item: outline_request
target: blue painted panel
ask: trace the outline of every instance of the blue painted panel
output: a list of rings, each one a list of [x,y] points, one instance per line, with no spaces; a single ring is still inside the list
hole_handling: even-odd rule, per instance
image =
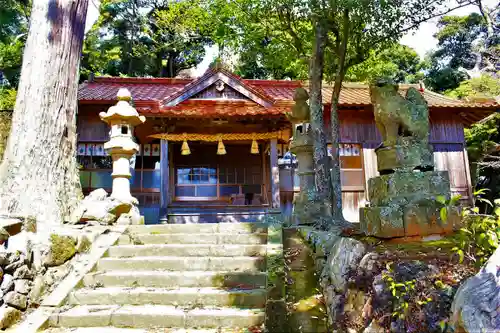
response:
[[[82,188],[86,188],[90,187],[90,172],[88,171],[82,171],[84,170],[80,171],[80,180]]]
[[[158,189],[160,188],[161,180],[161,175],[160,170],[155,170],[153,171],[143,171],[143,188],[152,189]]]
[[[140,205],[139,209],[140,213],[144,216],[145,220],[145,224],[158,224],[159,222],[159,207],[141,207]]]
[[[92,176],[91,181],[91,187],[94,188],[112,188],[112,182],[111,171],[91,171]]]
[[[141,172],[142,171],[138,170],[131,169],[130,172],[131,170],[132,177],[130,181],[131,183],[131,188],[134,189],[140,189],[141,187]]]

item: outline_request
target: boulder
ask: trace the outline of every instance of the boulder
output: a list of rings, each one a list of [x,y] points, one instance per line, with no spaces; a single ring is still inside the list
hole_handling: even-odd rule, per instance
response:
[[[19,280],[15,280],[14,283],[14,291],[24,295],[28,295],[30,291],[32,284],[33,283],[29,280],[25,279],[21,279]]]
[[[18,252],[23,255],[28,259],[31,259],[32,255],[33,247],[33,243],[32,239],[36,236],[33,232],[22,231],[17,234],[10,237],[8,243],[8,251],[12,253],[16,253]]]
[[[83,234],[80,234],[77,239],[76,250],[77,253],[80,253],[88,251],[92,244],[88,236]]]
[[[500,306],[500,246],[481,269],[479,273],[465,281],[460,287],[455,295],[452,305],[451,312],[452,310],[451,324],[457,328],[464,330],[469,333],[482,332],[500,332],[500,316],[499,312]]]
[[[11,273],[15,273],[14,272],[25,264],[24,261],[24,259],[20,259],[8,265],[4,268],[5,272]]]
[[[351,270],[356,268],[366,251],[365,245],[363,243],[352,238],[342,237],[334,244],[330,252],[326,265],[323,270],[322,277],[323,279],[327,278],[329,284],[333,286],[337,292],[345,292],[348,278],[348,274]]]
[[[18,309],[12,308],[14,307],[2,306],[4,307],[0,307],[0,329],[6,329],[10,327],[18,321],[21,317],[21,313]]]
[[[49,267],[62,265],[63,264],[74,256],[77,251],[76,248],[76,239],[71,236],[61,236],[53,233],[50,237],[50,243],[51,241],[49,252],[46,257],[44,263],[45,266]]]
[[[84,199],[84,201],[101,201],[105,200],[108,196],[108,194],[104,189],[100,188],[101,189],[97,189],[89,193]]]
[[[12,290],[14,286],[14,279],[13,275],[9,274],[5,274],[3,277],[2,284],[1,282],[0,289],[5,293],[6,293]]]
[[[75,210],[71,215],[69,223],[74,224],[89,221],[97,221],[101,224],[109,225],[114,223],[121,214],[129,213],[136,202],[134,200],[130,201],[123,201],[112,197],[108,197],[106,191],[102,189],[99,189],[92,192],[86,197],[83,199]]]
[[[0,252],[0,266],[3,267],[9,264],[9,256],[7,252]]]
[[[31,304],[36,304],[37,306],[40,302],[43,293],[46,288],[44,281],[45,281],[43,276],[39,275],[37,276],[36,276],[30,291],[29,293],[29,297]]]
[[[116,224],[119,225],[132,225],[132,215],[128,213],[124,213],[126,214],[121,214],[119,218],[117,219]]]
[[[15,280],[24,279],[34,280],[33,279],[35,275],[35,272],[28,267],[27,265],[24,265],[15,271],[13,276]]]
[[[4,300],[6,304],[17,309],[22,311],[26,310],[27,306],[27,297],[24,295],[14,291],[11,291],[4,296]]]

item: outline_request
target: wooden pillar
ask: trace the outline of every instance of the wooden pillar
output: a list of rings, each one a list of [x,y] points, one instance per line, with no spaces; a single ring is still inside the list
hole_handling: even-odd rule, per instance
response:
[[[161,181],[160,190],[160,223],[168,223],[168,212],[170,179],[169,174],[170,169],[169,167],[169,163],[168,140],[161,140],[160,168],[160,183]]]
[[[277,139],[270,139],[270,173],[271,177],[270,181],[271,191],[271,207],[278,209],[280,208],[280,198],[279,175],[278,158],[277,143]]]

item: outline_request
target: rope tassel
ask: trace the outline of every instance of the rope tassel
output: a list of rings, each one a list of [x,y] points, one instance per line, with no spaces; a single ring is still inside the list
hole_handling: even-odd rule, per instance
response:
[[[225,147],[221,138],[219,138],[217,150],[217,155],[225,155],[227,153]]]
[[[253,141],[252,139],[251,150],[251,154],[259,154],[259,147],[257,142],[254,137]]]
[[[181,147],[181,155],[190,155],[191,153],[189,146],[187,142],[186,138],[184,138],[183,143]]]

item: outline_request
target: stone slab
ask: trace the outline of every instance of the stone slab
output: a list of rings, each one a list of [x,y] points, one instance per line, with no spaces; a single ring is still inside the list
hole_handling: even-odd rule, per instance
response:
[[[450,215],[447,221],[442,221],[440,214],[441,207],[437,204],[427,206],[409,205],[404,208],[404,220],[405,236],[423,236],[435,234],[447,234],[452,232],[455,218],[455,215],[458,215],[458,211],[452,210]]]
[[[261,310],[245,310],[229,308],[219,308],[217,309],[195,309],[188,312],[186,316],[186,327],[205,327],[209,328],[220,327],[246,327],[259,326],[265,322],[265,313]]]
[[[97,285],[109,287],[113,286],[134,287],[157,287],[164,288],[187,287],[219,287],[232,288],[245,286],[247,288],[257,288],[266,286],[267,274],[263,272],[226,272],[222,271],[218,272],[200,271],[173,272],[163,271],[116,271],[112,272],[104,272],[92,273],[85,276],[83,280],[85,286],[90,287]]]
[[[371,206],[375,206],[404,205],[410,203],[423,201],[431,199],[441,195],[449,198],[450,194],[450,183],[448,171],[433,171],[431,172],[398,172],[388,175],[383,175],[369,179],[368,184],[368,189]]]
[[[53,313],[50,317],[50,326],[55,327],[88,327],[111,326],[111,317],[113,313],[119,309],[119,306],[113,305],[99,305],[97,306],[77,306],[65,312],[59,313]]]
[[[151,328],[156,327],[185,327],[186,321],[184,310],[170,306],[148,305],[144,305],[140,306],[125,306],[121,307],[112,314],[111,319],[111,325],[117,327]]]
[[[235,306],[241,308],[264,308],[266,300],[266,289],[238,290],[228,290],[212,288],[178,288],[174,289],[143,287],[130,288],[118,287],[106,287],[108,288],[86,289],[80,289],[70,294],[69,300],[69,304],[74,305],[95,305],[104,304],[127,305],[169,305],[187,307],[191,307],[195,305],[203,307],[218,306],[222,307],[227,306]]]
[[[121,270],[131,270],[129,271],[150,270],[181,271],[218,271],[222,270],[231,271],[261,271],[265,269],[265,257],[170,257],[151,256],[147,257],[115,258],[103,258],[99,260],[97,268],[102,271]]]
[[[360,208],[360,228],[366,235],[384,238],[401,237],[405,236],[404,231],[403,212],[399,207],[395,206],[389,207],[368,207]]]
[[[135,225],[129,226],[128,231],[134,233],[159,233],[163,234],[168,233],[241,233],[245,234],[252,233],[263,233],[267,232],[267,224],[263,223],[259,223],[202,223],[180,224],[168,224],[146,225]]]
[[[218,256],[223,257],[246,256],[265,256],[267,252],[267,246],[259,244],[253,245],[223,245],[201,244],[150,244],[146,245],[123,245],[110,247],[108,251],[108,256],[113,257],[157,256],[182,256],[186,257],[199,256]]]
[[[399,144],[392,147],[384,147],[376,150],[378,171],[382,173],[386,171],[404,170],[411,171],[416,168],[421,167],[428,168],[432,168],[434,164],[432,147],[426,142],[422,142],[406,138],[401,138]]]
[[[132,236],[132,240],[129,235],[122,235],[117,243],[120,245],[124,245],[137,243],[142,244],[221,244],[267,244],[267,234],[263,233],[247,234],[212,233],[197,234],[181,233],[174,233],[172,234],[136,234]]]
[[[130,328],[153,328],[162,327],[166,328],[175,327],[179,328],[200,327],[212,328],[221,327],[247,327],[260,325],[264,322],[265,316],[263,310],[248,310],[231,308],[195,309],[187,311],[170,306],[157,305],[125,306],[77,306],[65,312],[51,315],[51,325],[58,327],[99,327],[108,326]]]

